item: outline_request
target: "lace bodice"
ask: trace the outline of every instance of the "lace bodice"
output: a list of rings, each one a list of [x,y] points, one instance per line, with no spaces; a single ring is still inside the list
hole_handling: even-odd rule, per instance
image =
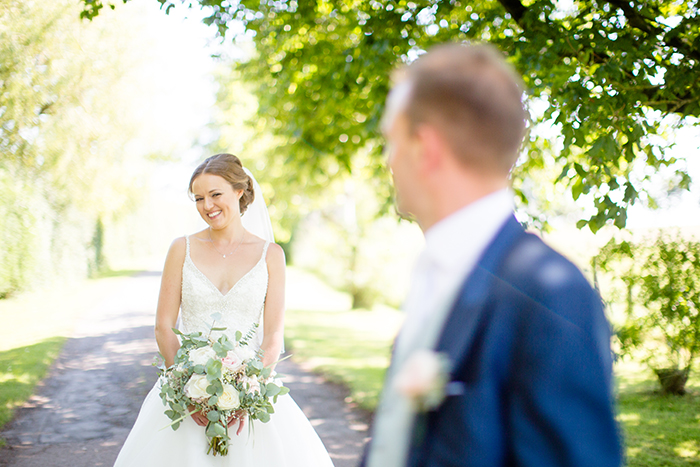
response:
[[[240,331],[245,335],[255,323],[259,324],[257,335],[250,343],[259,347],[262,341],[263,313],[268,284],[268,272],[265,260],[269,242],[265,243],[260,260],[226,294],[222,294],[210,280],[199,270],[191,259],[189,237],[186,237],[186,252],[182,274],[181,325],[181,330],[186,333],[198,331],[209,333],[213,320],[210,315],[218,311],[222,317],[215,327],[226,327],[226,334],[233,339],[236,331]],[[211,334],[215,339],[220,333],[215,332]]]

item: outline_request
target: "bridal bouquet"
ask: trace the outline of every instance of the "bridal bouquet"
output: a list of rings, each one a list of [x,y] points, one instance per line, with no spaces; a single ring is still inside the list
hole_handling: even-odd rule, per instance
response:
[[[267,422],[274,411],[273,404],[278,396],[288,393],[289,389],[274,380],[271,368],[262,366],[262,351],[256,351],[248,345],[255,333],[257,324],[244,337],[240,331],[236,331],[234,343],[225,334],[215,340],[211,336],[211,331],[222,331],[226,329],[213,327],[207,337],[200,332],[186,334],[174,329],[172,330],[181,337],[181,346],[176,355],[172,367],[159,370],[161,386],[160,396],[167,408],[164,413],[172,420],[173,431],[178,429],[182,420],[199,410],[209,419],[205,432],[209,442],[207,453],[227,455],[230,438],[228,432],[228,422],[232,415],[244,413],[252,420]]]

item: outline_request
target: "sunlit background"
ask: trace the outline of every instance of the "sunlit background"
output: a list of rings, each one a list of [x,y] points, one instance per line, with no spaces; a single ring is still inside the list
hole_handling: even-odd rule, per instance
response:
[[[10,162],[2,172],[2,225],[0,236],[4,253],[0,287],[2,296],[45,285],[53,281],[77,279],[106,269],[159,269],[171,240],[204,227],[186,191],[191,170],[205,157],[221,150],[237,154],[258,176],[268,199],[279,242],[284,245],[291,263],[322,274],[332,285],[366,295],[368,305],[377,300],[398,306],[408,279],[407,271],[422,241],[417,227],[389,213],[378,217],[384,198],[374,190],[376,183],[358,155],[354,173],[327,180],[324,196],[307,192],[303,180],[283,186],[273,184],[283,167],[271,166],[265,156],[278,141],[256,123],[257,100],[231,66],[251,55],[254,46],[242,26],[232,23],[224,41],[216,35],[216,28],[203,24],[204,12],[179,6],[164,14],[157,2],[135,1],[104,11],[91,22],[78,20],[78,7],[67,1],[18,3],[7,14],[3,28],[12,41],[3,45],[4,58],[26,73],[6,82],[14,94],[3,106],[3,158]],[[586,229],[576,229],[575,222],[591,210],[592,200],[583,196],[576,202],[563,195],[562,188],[546,187],[531,191],[544,202],[528,207],[550,224],[541,233],[586,270],[590,256],[617,231],[606,227],[594,236]],[[658,174],[659,210],[635,204],[629,212],[628,227],[635,230],[680,226],[691,231],[700,224],[699,190],[668,195],[664,174]],[[666,134],[678,144],[671,150],[692,177],[700,174],[698,128],[682,127]],[[555,135],[558,128],[545,125],[535,131]],[[532,213],[523,211],[522,221]]]
[[[388,358],[384,353],[402,319],[398,309],[407,289],[411,266],[423,242],[418,226],[398,218],[392,208],[387,173],[376,165],[377,139],[364,146],[367,135],[341,133],[332,144],[357,146],[351,162],[327,156],[309,137],[293,132],[286,141],[277,130],[291,122],[262,112],[252,84],[244,79],[238,66],[256,53],[251,33],[233,20],[224,39],[202,21],[208,13],[178,5],[165,14],[157,1],[135,0],[104,9],[92,21],[80,20],[81,5],[73,0],[7,1],[0,4],[0,231],[0,306],[0,318],[15,317],[23,298],[67,284],[138,270],[160,271],[171,240],[206,227],[186,193],[191,172],[205,157],[220,152],[234,152],[253,172],[264,189],[277,239],[286,251],[292,281],[290,308],[305,311],[289,315],[289,335],[298,355],[352,387],[354,400],[372,409]],[[676,169],[700,181],[700,129],[690,117],[680,126],[677,119],[664,120],[660,147],[675,142],[663,156],[676,162],[658,171],[639,163],[629,176],[646,192],[628,211],[626,231],[608,224],[594,233],[587,227],[577,228],[577,221],[595,215],[595,190],[574,200],[566,183],[554,183],[563,168],[555,153],[561,148],[561,127],[548,120],[532,129],[532,134],[552,143],[542,150],[542,166],[524,174],[515,170],[515,188],[529,197],[529,204],[517,202],[516,216],[577,264],[611,301],[608,313],[616,326],[626,322],[627,302],[607,286],[618,280],[593,269],[591,260],[611,238],[652,239],[660,229],[691,239],[700,237],[700,189],[693,183],[688,191],[679,188]],[[347,357],[347,350],[329,346],[317,333],[326,333],[336,343],[357,337],[364,347],[346,371],[339,361]],[[650,379],[637,361],[623,373],[621,389],[634,388]],[[307,150],[304,163],[318,170],[296,174],[299,162],[287,153],[290,140]],[[674,447],[681,458],[700,459],[700,446],[691,438]],[[624,406],[622,422],[639,423],[642,403]],[[544,115],[550,104],[541,96],[529,101],[533,115]],[[355,123],[369,123],[365,110],[351,114]],[[370,327],[376,331],[379,347],[367,345]],[[441,27],[433,23],[428,35],[438,34]],[[414,45],[405,56],[415,58],[418,48]],[[13,349],[11,339],[0,350]],[[295,94],[294,82],[284,91]],[[268,58],[277,72],[276,57]],[[318,115],[325,126],[329,115]],[[563,12],[571,2],[560,2]]]

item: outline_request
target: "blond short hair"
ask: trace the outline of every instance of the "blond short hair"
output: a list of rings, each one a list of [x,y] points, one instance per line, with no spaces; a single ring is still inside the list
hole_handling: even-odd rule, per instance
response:
[[[398,73],[398,86],[410,86],[401,112],[407,117],[412,132],[421,124],[430,123],[441,133],[458,159],[467,166],[488,171],[509,172],[517,159],[525,132],[527,113],[523,105],[523,87],[521,79],[496,48],[486,44],[473,45],[452,43],[435,47]]]

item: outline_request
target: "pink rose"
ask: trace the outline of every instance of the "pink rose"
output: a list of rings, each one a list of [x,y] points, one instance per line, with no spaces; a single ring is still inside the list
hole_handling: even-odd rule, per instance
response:
[[[253,392],[260,393],[261,389],[259,380],[255,377],[247,377],[242,380],[242,381],[245,385],[246,384],[250,391]]]
[[[243,365],[244,361],[234,350],[227,352],[227,356],[222,359],[222,363],[226,368],[232,372],[238,371]]]
[[[395,377],[393,383],[397,392],[410,400],[418,410],[429,410],[440,405],[445,396],[445,387],[448,381],[448,375],[446,370],[448,363],[445,355],[434,351],[421,349],[414,352],[410,355]]]

